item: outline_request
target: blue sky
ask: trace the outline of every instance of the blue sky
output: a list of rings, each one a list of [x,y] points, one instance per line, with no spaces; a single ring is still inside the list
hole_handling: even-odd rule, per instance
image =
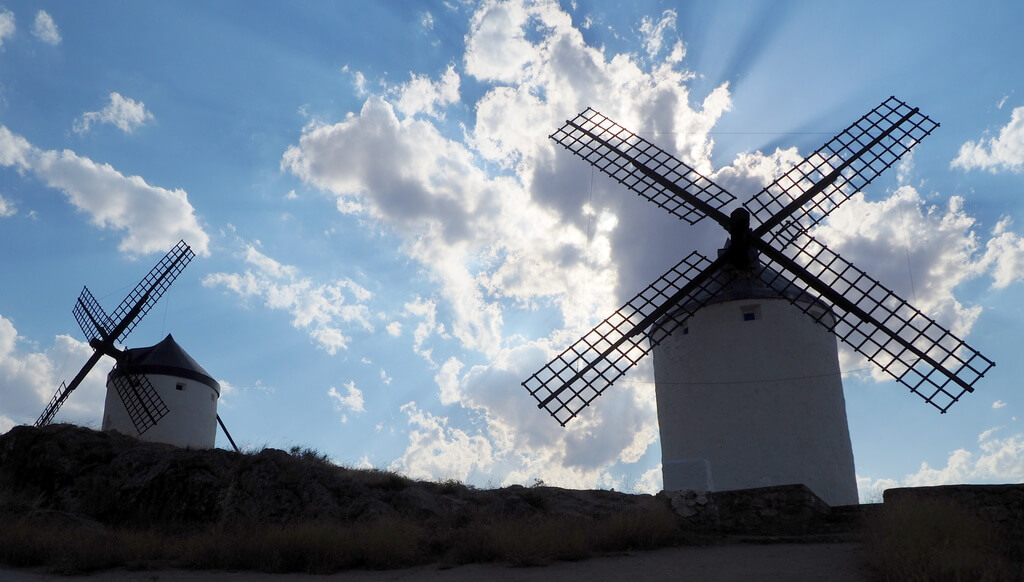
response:
[[[1013,2],[990,2],[984,10],[955,3],[683,2],[418,2],[325,3],[315,2],[5,2],[0,6],[0,430],[34,421],[58,385],[76,372],[90,352],[69,311],[83,284],[110,310],[180,237],[200,254],[131,336],[127,347],[151,346],[169,333],[225,387],[219,411],[236,439],[249,448],[310,446],[348,465],[395,469],[416,478],[457,479],[482,487],[531,482],[654,492],[660,488],[660,456],[650,362],[643,363],[564,430],[536,406],[519,382],[692,249],[711,254],[724,238],[715,225],[680,223],[561,151],[546,136],[589,105],[678,155],[743,199],[892,94],[942,123],[907,159],[837,211],[815,235],[972,343],[998,365],[944,416],[843,352],[845,390],[862,498],[890,485],[1024,481],[1020,338],[1024,330],[1024,208],[1020,196],[1024,166],[1024,51],[1017,30],[1024,8]],[[69,400],[56,419],[99,426],[107,359]]]

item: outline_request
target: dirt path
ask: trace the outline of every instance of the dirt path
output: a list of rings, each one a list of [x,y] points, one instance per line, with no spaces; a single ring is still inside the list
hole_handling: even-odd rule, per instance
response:
[[[499,582],[553,580],[560,582],[607,580],[734,582],[758,581],[763,582],[859,582],[867,579],[860,570],[856,554],[859,543],[821,543],[816,544],[781,544],[759,545],[740,544],[705,547],[680,547],[620,556],[602,557],[576,562],[560,562],[538,568],[513,568],[500,564],[470,565],[444,570],[431,566],[385,571],[349,571],[329,576],[296,574],[275,574],[170,570],[150,571],[116,571],[78,577],[60,576],[31,571],[0,568],[0,582],[83,582],[318,582],[339,580],[372,582],[395,581],[418,581],[475,582],[481,580]]]

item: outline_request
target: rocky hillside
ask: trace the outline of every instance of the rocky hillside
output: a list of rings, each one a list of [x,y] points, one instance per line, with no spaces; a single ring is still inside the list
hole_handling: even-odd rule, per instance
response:
[[[0,437],[0,491],[6,492],[0,503],[32,506],[33,510],[59,512],[115,526],[194,526],[252,522],[292,523],[307,521],[363,521],[382,516],[400,516],[418,519],[471,517],[599,517],[626,511],[668,506],[666,500],[647,495],[632,495],[608,491],[578,491],[549,487],[510,487],[483,491],[456,483],[417,482],[390,472],[339,468],[312,451],[267,449],[254,453],[240,454],[223,450],[190,450],[139,441],[128,436],[67,425],[53,425],[41,428],[18,426]]]

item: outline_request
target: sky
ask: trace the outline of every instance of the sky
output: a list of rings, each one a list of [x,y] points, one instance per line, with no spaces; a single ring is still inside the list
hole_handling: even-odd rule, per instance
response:
[[[62,381],[71,379],[92,352],[70,312],[84,284],[109,312],[180,238],[198,255],[127,340],[125,347],[151,346],[169,334],[222,384],[219,414],[244,449],[310,447],[347,466],[393,470],[417,479],[458,480],[479,487],[530,484],[654,493],[662,488],[652,366],[646,359],[564,429],[542,410],[519,383],[693,249],[713,257],[725,234],[710,221],[687,225],[618,185],[547,139],[564,121],[590,106],[698,168],[743,201],[892,94],[942,124],[910,154],[830,216],[813,235],[957,333],[997,365],[944,416],[842,348],[844,387],[861,499],[876,501],[887,486],[1024,482],[1024,360],[1017,351],[1024,328],[1024,48],[1019,41],[1020,2],[958,3],[692,1],[611,3],[591,1],[379,2],[0,2],[0,432],[34,421]],[[104,358],[54,419],[99,428],[110,358]]]

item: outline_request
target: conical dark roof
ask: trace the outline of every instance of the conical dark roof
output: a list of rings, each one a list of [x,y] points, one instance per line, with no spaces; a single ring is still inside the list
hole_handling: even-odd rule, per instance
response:
[[[219,383],[211,377],[209,373],[176,343],[169,333],[165,339],[151,347],[137,348],[125,350],[125,356],[111,372],[112,376],[122,373],[126,369],[133,374],[158,374],[186,378],[200,382],[214,389],[219,395],[220,391]]]

